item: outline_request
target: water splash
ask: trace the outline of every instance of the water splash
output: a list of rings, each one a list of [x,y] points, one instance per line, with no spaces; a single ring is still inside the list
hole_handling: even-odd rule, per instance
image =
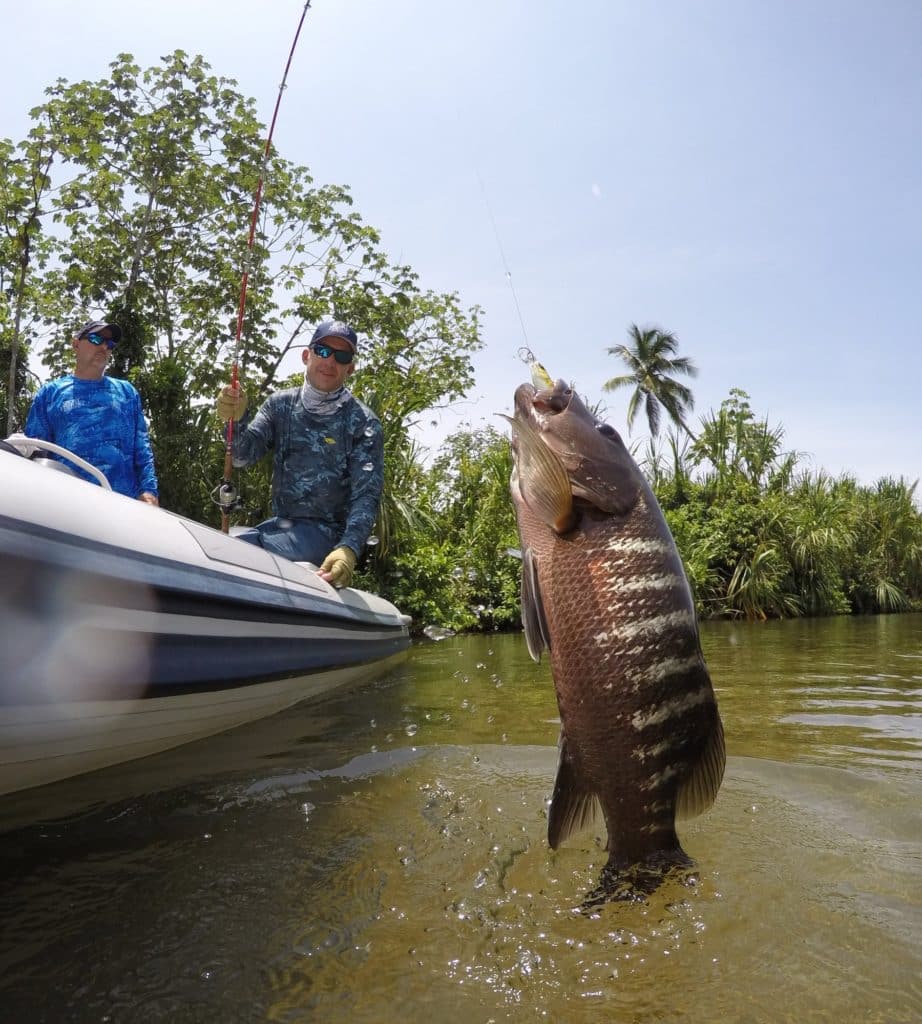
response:
[[[449,628],[435,625],[427,625],[422,632],[428,638],[435,641],[439,641],[451,637],[455,635],[455,631]]]

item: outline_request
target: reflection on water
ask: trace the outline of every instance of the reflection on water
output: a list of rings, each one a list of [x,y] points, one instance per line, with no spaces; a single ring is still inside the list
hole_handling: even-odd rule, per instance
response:
[[[723,714],[734,714],[738,700],[758,698],[759,718],[744,713],[727,730],[737,745],[742,741],[748,754],[857,768],[878,766],[894,771],[918,772],[922,749],[922,621],[917,615],[768,623],[754,628],[730,624],[708,624],[703,640],[705,652],[721,694]]]
[[[589,832],[550,852],[545,841],[546,807],[556,766],[557,713],[547,666],[532,664],[519,637],[453,638],[419,644],[406,666],[377,684],[197,745],[0,803],[8,830],[0,836],[0,1006],[16,1021],[577,1021],[916,1022],[922,1019],[922,883],[919,695],[922,691],[922,615],[759,625],[707,624],[703,638],[728,737],[726,778],[713,810],[681,829],[683,845],[699,864],[695,884],[668,883],[644,905],[612,905],[590,916],[577,909],[606,860],[598,837]]]

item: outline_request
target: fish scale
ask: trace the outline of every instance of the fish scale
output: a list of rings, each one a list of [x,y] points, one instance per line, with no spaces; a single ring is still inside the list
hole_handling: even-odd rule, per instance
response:
[[[699,813],[713,802],[722,777],[724,761],[723,733],[713,689],[700,648],[694,605],[678,552],[656,499],[617,433],[599,424],[562,380],[547,390],[525,384],[516,391],[513,445],[515,469],[512,490],[523,553],[523,619],[532,656],[548,647],[561,721],[559,765],[549,816],[548,840],[553,847],[590,822],[599,808],[606,823],[608,856],[601,887],[621,892],[626,870],[639,864],[658,877],[672,865],[691,865],[675,833],[676,812]]]

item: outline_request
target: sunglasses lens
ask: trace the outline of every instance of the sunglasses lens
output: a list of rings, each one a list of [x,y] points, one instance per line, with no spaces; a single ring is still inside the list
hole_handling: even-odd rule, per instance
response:
[[[352,352],[335,349],[321,343],[315,343],[311,347],[314,352],[321,358],[325,359],[331,355],[335,358],[336,362],[342,365],[348,365],[353,361],[353,356]]]
[[[116,343],[114,339],[106,338],[97,334],[89,334],[84,337],[91,343],[96,346],[105,345],[109,350],[114,349]]]

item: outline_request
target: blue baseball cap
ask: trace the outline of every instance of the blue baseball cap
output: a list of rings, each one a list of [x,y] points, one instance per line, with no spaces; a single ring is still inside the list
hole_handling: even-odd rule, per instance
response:
[[[316,329],[311,339],[311,343],[317,342],[329,337],[337,337],[349,343],[354,351],[357,351],[358,342],[356,332],[349,327],[342,321],[329,321],[320,324]]]

